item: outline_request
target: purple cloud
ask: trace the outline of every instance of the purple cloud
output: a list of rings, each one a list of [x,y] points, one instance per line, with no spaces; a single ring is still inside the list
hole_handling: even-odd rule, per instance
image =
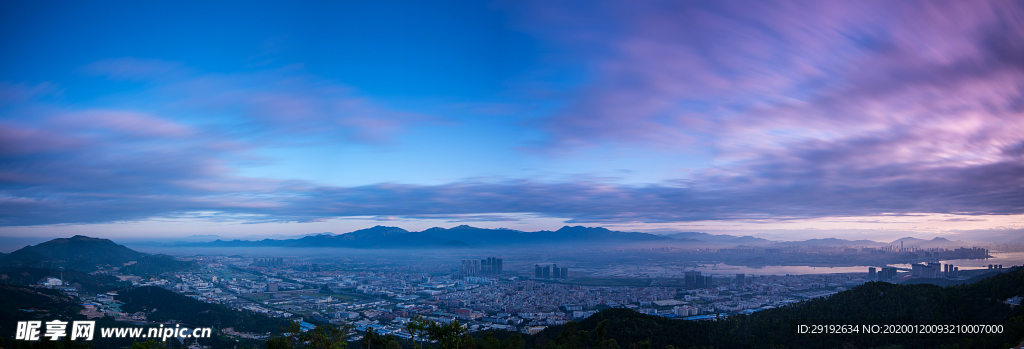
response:
[[[775,171],[762,170],[757,177],[707,178],[687,188],[662,185],[624,186],[598,182],[546,183],[522,180],[501,182],[463,182],[432,186],[385,184],[356,187],[329,187],[300,182],[245,180],[214,172],[174,171],[158,176],[153,173],[133,177],[138,168],[122,167],[126,174],[106,175],[89,184],[89,190],[66,183],[59,185],[8,187],[4,203],[4,225],[20,225],[99,222],[185,215],[191,212],[210,211],[228,215],[251,215],[247,219],[254,221],[315,221],[333,217],[379,216],[454,217],[473,214],[532,213],[541,216],[566,218],[573,222],[606,223],[639,222],[678,222],[708,220],[795,219],[837,216],[864,216],[926,212],[975,215],[1024,213],[1024,165],[1015,162],[957,169],[946,168],[933,172],[933,176],[903,178],[887,181],[842,183],[842,176],[824,179],[815,170],[787,171],[778,163]],[[105,187],[101,181],[128,181]],[[894,175],[900,169],[874,169]],[[201,180],[206,186],[189,186],[193,180]],[[143,182],[131,183],[136,178],[146,178]]]
[[[532,124],[547,135],[546,149],[558,150],[607,145],[641,146],[660,150],[699,149],[714,155],[713,163],[676,183],[625,185],[595,180],[553,182],[525,179],[501,181],[455,181],[444,185],[380,184],[352,187],[325,186],[307,182],[241,177],[233,164],[252,158],[250,151],[265,142],[318,142],[330,139],[384,144],[412,125],[436,121],[430,116],[388,108],[350,87],[304,74],[295,67],[236,75],[197,74],[177,64],[133,59],[101,61],[86,70],[115,78],[150,82],[144,95],[174,115],[201,115],[191,119],[114,108],[48,111],[39,123],[0,123],[0,224],[7,226],[121,221],[209,212],[251,221],[308,221],[357,216],[469,219],[487,213],[496,219],[522,213],[592,223],[786,219],[943,213],[970,215],[1024,214],[1024,10],[1020,2],[926,2],[713,2],[608,2],[581,7],[549,2],[505,6],[521,18],[521,28],[553,43],[589,74],[568,99],[555,101],[564,107]],[[21,102],[36,89],[20,86],[6,94]]]
[[[973,141],[977,136],[1017,142],[1008,135],[1021,129],[1020,113],[1024,94],[1021,90],[1024,29],[1019,3],[997,1],[966,4],[954,2],[849,3],[827,2],[796,5],[784,2],[661,2],[638,4],[631,2],[605,2],[597,6],[581,7],[539,2],[527,6],[523,19],[525,29],[571,49],[584,58],[590,77],[563,109],[539,123],[550,137],[548,148],[630,143],[670,148],[707,147],[728,158],[757,156],[763,147],[781,147],[810,140],[843,142],[843,138],[920,127],[971,129],[976,123],[1005,124],[1009,129],[965,132],[950,142]]]

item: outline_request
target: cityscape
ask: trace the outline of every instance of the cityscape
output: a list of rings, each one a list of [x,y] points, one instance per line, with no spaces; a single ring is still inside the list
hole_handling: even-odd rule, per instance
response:
[[[0,349],[720,349],[743,348],[912,349],[1024,349],[1024,12],[1022,0],[783,1],[777,0],[412,1],[110,1],[97,2],[0,1]]]
[[[818,260],[831,257],[837,263],[858,263],[870,259],[904,262],[890,266],[861,268],[855,272],[830,272],[789,274],[731,273],[726,270],[671,270],[684,262],[672,259],[678,256],[725,260],[736,254],[738,250],[701,248],[702,252],[658,251],[621,249],[604,251],[604,256],[620,262],[610,263],[563,251],[563,259],[578,259],[582,262],[528,263],[535,251],[516,251],[505,256],[484,255],[461,259],[441,257],[425,258],[384,254],[365,259],[359,251],[344,250],[355,256],[331,260],[330,253],[308,257],[279,257],[232,255],[180,255],[174,258],[190,267],[156,274],[123,271],[137,262],[103,266],[92,274],[113,276],[132,287],[159,287],[203,302],[223,305],[241,312],[249,312],[297,322],[306,330],[325,325],[350,326],[353,332],[349,340],[358,341],[367,330],[408,340],[413,338],[405,326],[416,318],[438,323],[458,322],[470,332],[508,331],[534,336],[547,328],[585,319],[604,309],[621,308],[644,314],[682,321],[717,321],[831,296],[869,282],[909,283],[967,282],[978,276],[988,277],[1017,268],[984,262],[996,260],[987,249],[978,247],[938,248],[923,249],[915,246],[888,248],[803,248],[752,248],[741,253],[786,256],[777,260]],[[108,317],[135,325],[156,325],[164,322],[148,320],[146,312],[126,312],[116,292],[88,293],[78,284],[50,275],[37,281],[38,286],[61,291],[80,300],[81,314],[90,319]],[[231,338],[267,340],[273,332],[249,332],[233,328],[222,332]],[[963,260],[974,266],[961,267],[939,261]],[[630,256],[645,256],[645,262],[629,261]],[[1019,250],[1011,258],[1022,258],[1024,251]]]

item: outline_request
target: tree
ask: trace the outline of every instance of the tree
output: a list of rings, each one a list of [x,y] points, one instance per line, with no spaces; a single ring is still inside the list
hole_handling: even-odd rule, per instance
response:
[[[397,339],[396,339],[394,335],[389,334],[385,337],[384,344],[384,349],[401,349],[401,346]]]
[[[427,332],[427,328],[431,323],[419,316],[417,316],[405,324],[406,331],[410,334],[411,338],[409,339],[413,342],[414,348],[422,348],[422,342],[425,337]],[[419,337],[419,343],[415,340]]]
[[[379,341],[380,337],[372,327],[368,327],[362,340],[362,344],[364,348],[368,349],[372,349],[373,345]]]
[[[292,348],[287,337],[281,336],[273,336],[266,341],[266,349],[290,349]]]
[[[441,349],[459,349],[461,338],[467,331],[456,319],[447,324],[431,323],[427,328],[427,335],[429,339],[438,341],[441,345]]]
[[[477,345],[476,341],[472,336],[467,333],[463,334],[463,335],[459,344],[459,349],[477,349]]]
[[[345,349],[347,346],[348,333],[350,329],[348,326],[342,327],[334,325],[321,325],[301,335],[301,341],[309,343],[309,347],[313,349]],[[269,341],[268,348],[269,349]]]
[[[501,349],[501,342],[495,337],[493,332],[486,332],[484,336],[480,342],[480,346],[478,346],[482,349]]]
[[[502,348],[507,349],[520,349],[525,347],[525,341],[519,333],[516,333],[508,337],[507,337],[503,343]]]

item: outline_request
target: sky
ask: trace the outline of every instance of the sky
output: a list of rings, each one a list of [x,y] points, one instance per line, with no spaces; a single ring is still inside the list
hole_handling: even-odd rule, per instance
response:
[[[351,231],[381,224],[413,230],[461,225],[531,231],[579,225],[658,233],[693,231],[750,235],[782,240],[833,237],[885,241],[907,236],[998,242],[1024,237],[1024,2],[1006,1],[756,1],[617,1],[127,2],[2,2],[0,10],[0,237],[60,237],[80,234],[110,238],[285,235]]]

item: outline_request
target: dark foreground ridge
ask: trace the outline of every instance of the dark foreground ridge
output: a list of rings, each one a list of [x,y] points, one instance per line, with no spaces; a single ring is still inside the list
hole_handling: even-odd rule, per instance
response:
[[[1004,300],[1024,294],[1024,269],[1018,268],[1011,272],[998,275],[971,284],[946,287],[931,285],[900,285],[881,282],[871,282],[826,298],[820,298],[781,308],[767,310],[748,315],[740,315],[717,321],[694,321],[676,320],[647,315],[624,309],[610,309],[602,311],[580,322],[551,327],[529,339],[530,346],[547,349],[600,348],[665,348],[670,345],[676,348],[1009,348],[1024,340],[1024,306],[1010,307]],[[866,325],[1003,325],[1002,334],[870,334],[866,333],[828,334],[799,333],[799,325],[854,325],[860,328]],[[601,344],[597,334],[605,332],[605,339],[616,342]]]

